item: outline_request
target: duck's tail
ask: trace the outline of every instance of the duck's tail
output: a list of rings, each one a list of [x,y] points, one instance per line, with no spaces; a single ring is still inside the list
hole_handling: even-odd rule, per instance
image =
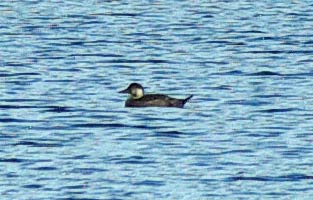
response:
[[[190,100],[193,96],[194,95],[190,95],[190,96],[183,100],[183,105]]]

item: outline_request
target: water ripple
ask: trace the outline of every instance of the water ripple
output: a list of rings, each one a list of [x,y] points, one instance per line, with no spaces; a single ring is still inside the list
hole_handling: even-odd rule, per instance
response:
[[[312,145],[313,101],[312,38],[313,34],[312,3],[308,1],[293,1],[288,3],[281,1],[134,1],[43,1],[34,0],[30,1],[1,1],[0,6],[1,19],[0,100],[0,189],[1,199],[206,199],[312,199],[312,174],[313,152]],[[180,99],[193,93],[193,98],[184,109],[142,108],[127,109],[123,106],[127,96],[117,92],[132,82],[142,83],[146,93],[163,93]]]
[[[309,180],[313,179],[313,176],[309,176],[302,174],[292,174],[288,175],[275,177],[271,176],[247,177],[239,176],[237,176],[231,177],[226,180],[231,182],[234,181],[253,181],[270,182],[288,182],[292,181],[292,182],[296,181]]]

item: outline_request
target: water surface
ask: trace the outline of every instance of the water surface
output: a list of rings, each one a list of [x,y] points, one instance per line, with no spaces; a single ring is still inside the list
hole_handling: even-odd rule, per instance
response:
[[[313,195],[313,134],[313,89],[313,43],[312,18],[313,4],[309,1],[179,1],[103,1],[95,0],[71,2],[56,1],[5,1],[0,4],[0,168],[0,199],[208,199],[310,199]],[[167,109],[153,108],[131,109],[123,108],[126,96],[116,93],[132,82],[140,82],[148,93],[158,92],[182,99],[193,93],[193,98],[184,109],[171,108]]]

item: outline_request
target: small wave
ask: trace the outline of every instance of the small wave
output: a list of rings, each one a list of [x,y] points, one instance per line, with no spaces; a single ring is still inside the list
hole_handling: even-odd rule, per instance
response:
[[[110,16],[114,16],[129,17],[135,17],[140,15],[142,14],[136,13],[109,13],[107,14],[103,14],[105,15]]]
[[[61,143],[41,143],[29,141],[20,141],[12,145],[17,146],[24,146],[39,147],[61,147],[64,145]]]
[[[65,68],[67,69],[61,68],[51,68],[48,70],[53,71],[68,72],[81,72],[82,70],[78,68]]]
[[[69,112],[73,111],[68,107],[58,106],[48,106],[44,108],[50,108],[46,110],[43,111],[46,112],[58,112],[56,113],[65,112]]]
[[[81,46],[85,44],[85,42],[81,41],[77,41],[73,42],[70,42],[69,45],[76,45]]]
[[[38,167],[34,168],[30,168],[33,170],[44,171],[51,171],[58,170],[58,168],[56,167]]]
[[[77,81],[75,80],[66,79],[58,80],[52,79],[54,80],[44,80],[44,82],[55,83],[67,83],[73,82]]]
[[[86,123],[84,124],[74,124],[70,126],[74,127],[89,128],[125,128],[125,127],[129,128],[146,129],[154,129],[154,127],[150,127],[143,125],[129,125],[117,123],[106,124],[94,123]]]
[[[229,182],[238,181],[253,181],[270,182],[291,182],[303,180],[312,180],[313,178],[313,176],[309,176],[301,174],[289,174],[291,175],[281,176],[276,176],[278,177],[270,176],[261,176],[257,177],[239,176],[234,176],[226,179],[226,181],[231,181]]]
[[[231,71],[221,72],[217,73],[213,73],[210,75],[241,75],[244,73],[242,71],[238,70],[233,70]]]
[[[85,189],[86,187],[86,185],[82,184],[78,185],[76,185],[66,186],[62,187],[62,189],[72,190],[79,189]]]
[[[134,64],[143,63],[162,64],[174,64],[175,62],[173,61],[157,59],[138,60],[136,59],[131,60],[123,59],[118,59],[114,60],[107,60],[99,62],[100,63],[111,63],[115,64],[120,63],[128,63],[126,64],[132,63]]]
[[[147,180],[143,181],[134,183],[134,185],[139,186],[147,185],[148,186],[161,186],[165,185],[164,181]]]
[[[1,72],[0,77],[7,77],[22,76],[38,76],[42,74],[38,73],[18,73],[6,74],[2,74]]]
[[[96,17],[91,15],[87,15],[77,14],[69,14],[65,16],[68,18],[76,18],[74,19],[78,18],[90,20],[92,19],[96,19]]]
[[[203,15],[202,18],[214,18],[214,16],[209,14],[205,15]]]
[[[2,102],[39,102],[43,100],[37,99],[0,99]]]
[[[11,67],[22,67],[26,65],[24,63],[12,62],[8,62],[4,64]],[[14,74],[18,74],[20,73],[16,73]],[[22,72],[21,74],[23,74]]]
[[[37,184],[29,184],[21,186],[24,188],[31,189],[38,189],[43,187],[43,185]]]
[[[23,119],[7,118],[0,118],[0,123],[8,123],[12,122],[21,123],[33,123],[44,122],[41,120],[27,120]]]
[[[3,109],[20,109],[35,108],[39,108],[36,106],[26,106],[12,105],[0,105],[0,108]]]
[[[160,131],[155,134],[155,135],[159,137],[161,136],[164,137],[178,138],[182,135],[184,135],[184,133],[179,131]]]
[[[226,154],[230,154],[245,153],[254,153],[254,151],[249,149],[237,149],[237,150],[223,151],[225,152],[217,153],[221,155]]]
[[[298,110],[300,109],[292,108],[285,108],[281,109],[271,109],[259,110],[255,112],[268,113],[276,113],[285,112],[289,112],[297,110]]]
[[[0,163],[19,163],[27,161],[26,159],[12,158],[0,158]]]
[[[0,136],[0,140],[3,139],[10,139],[15,138],[18,136],[10,134],[1,133]]]
[[[71,54],[68,56],[73,57],[106,57],[104,58],[109,57],[123,57],[122,55],[114,54],[107,54],[93,53],[77,54],[79,53],[75,54]]]
[[[313,52],[313,50],[272,50],[266,51],[267,50],[263,51],[253,51],[245,52],[243,53],[258,54],[312,54]],[[262,39],[263,38],[259,39],[262,40]]]
[[[220,86],[214,87],[210,87],[210,89],[215,90],[232,90],[232,87],[234,86],[226,85],[222,85]],[[219,99],[210,98],[212,102],[213,101],[217,101]]]
[[[260,71],[262,72],[251,73],[247,75],[252,76],[282,76],[284,75],[276,72],[266,71]]]
[[[75,168],[70,172],[75,173],[87,175],[99,172],[103,172],[107,171],[106,169],[94,168]]]
[[[256,30],[248,30],[246,31],[238,31],[238,33],[251,34],[252,33],[253,34],[254,33],[259,34],[263,34],[267,32]]]
[[[79,155],[75,156],[63,157],[63,159],[65,159],[68,160],[66,159],[73,160],[81,160],[89,158],[89,155]]]
[[[157,162],[150,160],[145,157],[141,156],[131,156],[129,157],[124,158],[122,157],[117,158],[113,158],[109,161],[113,161],[116,164],[153,164]]]
[[[251,97],[262,98],[279,98],[284,96],[280,94],[275,94],[265,95],[261,94],[263,95],[255,95]]]
[[[255,106],[260,106],[269,104],[269,102],[262,101],[244,100],[229,100],[231,101],[227,101],[226,104],[235,105],[240,105]]]

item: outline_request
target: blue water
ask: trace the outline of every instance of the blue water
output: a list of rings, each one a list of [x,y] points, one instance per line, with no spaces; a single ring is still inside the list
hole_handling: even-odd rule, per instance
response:
[[[246,0],[230,1],[106,1],[100,0],[78,1],[10,1],[0,2],[0,200],[103,199],[277,199],[313,199],[313,36],[313,3],[309,1],[250,1]],[[182,99],[193,93],[193,98],[183,109],[173,108],[148,108],[132,109],[124,108],[125,95],[116,93],[132,82],[140,82],[149,93],[163,93]]]

